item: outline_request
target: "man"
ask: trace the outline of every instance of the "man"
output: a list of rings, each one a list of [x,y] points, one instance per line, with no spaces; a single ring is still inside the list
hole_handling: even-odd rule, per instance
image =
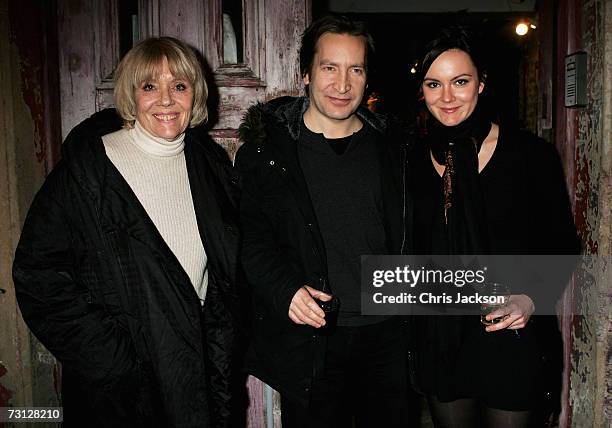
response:
[[[361,106],[366,84],[369,57],[373,54],[373,40],[362,24],[343,17],[327,16],[313,23],[303,34],[300,52],[300,66],[308,97],[295,98],[285,97],[250,108],[240,129],[244,143],[237,155],[236,164],[242,175],[243,188],[241,219],[244,235],[242,259],[253,292],[254,306],[253,340],[248,365],[251,373],[281,392],[283,427],[343,427],[355,417],[359,426],[407,426],[407,378],[402,321],[393,317],[365,316],[360,313],[360,255],[405,252],[410,210],[406,201],[403,176],[406,162],[406,139],[398,129]],[[339,312],[324,312],[325,301],[328,306],[339,306]]]

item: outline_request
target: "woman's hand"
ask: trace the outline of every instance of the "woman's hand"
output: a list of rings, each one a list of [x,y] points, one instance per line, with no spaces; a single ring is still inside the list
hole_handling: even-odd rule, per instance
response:
[[[491,320],[499,317],[503,317],[502,321],[498,322],[498,323],[487,326],[485,330],[491,332],[503,329],[510,329],[514,330],[524,328],[535,309],[534,303],[530,297],[524,294],[519,295],[511,295],[506,305],[497,309],[486,316],[486,320]]]

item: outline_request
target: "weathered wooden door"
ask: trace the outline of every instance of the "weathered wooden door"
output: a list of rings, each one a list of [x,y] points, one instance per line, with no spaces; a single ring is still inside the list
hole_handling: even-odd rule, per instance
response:
[[[112,73],[121,56],[137,41],[150,36],[167,35],[181,38],[197,49],[206,60],[213,113],[211,134],[233,154],[237,127],[246,108],[255,102],[269,99],[282,95],[297,95],[301,89],[298,60],[299,36],[310,19],[311,0],[179,0],[171,1],[149,0],[67,0],[58,3],[58,25],[60,52],[62,135],[66,136],[70,129],[93,112],[112,105]]]

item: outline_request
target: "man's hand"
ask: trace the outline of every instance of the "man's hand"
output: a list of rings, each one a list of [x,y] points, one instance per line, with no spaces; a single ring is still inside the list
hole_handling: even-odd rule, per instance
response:
[[[486,331],[490,332],[505,329],[512,329],[514,330],[524,328],[535,309],[533,301],[529,296],[523,294],[521,295],[511,295],[507,305],[494,311],[486,316],[489,321],[498,317],[504,317],[500,322],[486,327]]]
[[[332,299],[330,295],[305,285],[297,291],[291,301],[288,314],[290,319],[296,324],[307,325],[317,328],[319,328],[325,325],[325,313],[314,299],[317,299],[323,301],[328,301]]]

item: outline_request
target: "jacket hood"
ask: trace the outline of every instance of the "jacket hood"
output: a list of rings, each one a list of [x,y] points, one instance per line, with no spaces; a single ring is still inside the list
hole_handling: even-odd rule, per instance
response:
[[[300,130],[303,116],[309,105],[309,98],[305,97],[287,97],[289,96],[275,99],[266,103],[258,103],[250,107],[245,115],[242,123],[239,128],[239,135],[242,141],[263,143],[266,139],[265,127],[267,123],[274,121],[286,127],[291,137],[295,140],[299,139]],[[372,112],[363,106],[359,106],[356,115],[364,122],[371,126],[380,133],[384,133],[388,126],[388,122],[385,117]]]

